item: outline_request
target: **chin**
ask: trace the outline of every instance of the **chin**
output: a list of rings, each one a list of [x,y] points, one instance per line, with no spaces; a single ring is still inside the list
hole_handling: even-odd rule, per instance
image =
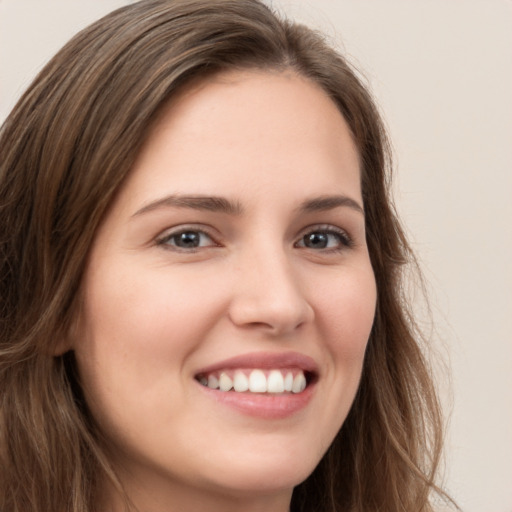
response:
[[[216,487],[230,488],[233,493],[248,494],[266,492],[270,494],[292,490],[306,479],[313,472],[319,461],[317,457],[313,458],[306,455],[291,451],[287,453],[283,453],[281,457],[267,457],[263,459],[257,454],[250,455],[241,453],[235,454],[231,464],[216,467],[210,477],[212,484]]]

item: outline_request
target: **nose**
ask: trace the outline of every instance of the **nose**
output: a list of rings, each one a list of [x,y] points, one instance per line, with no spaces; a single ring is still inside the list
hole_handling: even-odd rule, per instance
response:
[[[302,326],[312,321],[314,317],[314,310],[308,299],[299,277],[292,267],[291,263],[283,251],[268,251],[258,255],[252,254],[247,258],[245,263],[239,266],[234,276],[234,293],[230,304],[229,313],[232,322],[239,327],[259,329],[273,336],[278,336],[292,333]]]

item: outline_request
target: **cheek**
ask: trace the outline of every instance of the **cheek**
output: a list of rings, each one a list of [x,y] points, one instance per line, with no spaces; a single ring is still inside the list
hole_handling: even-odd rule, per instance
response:
[[[376,302],[376,287],[372,269],[369,265],[358,271],[339,272],[316,287],[316,319],[328,360],[324,374],[320,382],[325,398],[321,408],[325,414],[324,430],[317,431],[319,445],[325,452],[344,422],[354,401],[360,381],[366,349],[374,318]]]
[[[318,309],[321,322],[333,356],[346,364],[355,363],[362,365],[362,361],[374,319],[376,303],[376,285],[372,269],[369,265],[360,271],[341,276],[328,285],[327,283],[321,291],[321,305]]]
[[[209,323],[209,313],[219,301],[211,287],[205,289],[198,286],[200,279],[191,279],[187,273],[170,272],[160,268],[141,270],[142,266],[132,265],[124,267],[105,265],[109,269],[116,268],[107,274],[100,271],[91,274],[88,279],[89,285],[85,291],[85,305],[83,329],[90,340],[96,340],[99,345],[105,339],[109,344],[131,349],[160,357],[151,349],[178,350],[180,346],[190,347],[200,319],[201,325]]]
[[[111,414],[121,413],[122,409],[131,407],[135,396],[148,412],[153,408],[161,409],[162,400],[167,403],[170,399],[161,395],[177,387],[187,375],[183,368],[189,354],[194,351],[204,338],[214,320],[214,310],[218,305],[218,299],[212,291],[203,290],[201,294],[197,293],[197,282],[160,269],[136,270],[137,265],[123,266],[119,264],[90,269],[85,281],[83,309],[74,346],[82,382],[89,403]]]
[[[334,435],[341,426],[346,417],[355,397],[360,381],[367,345],[374,319],[376,303],[376,287],[373,272],[369,264],[358,271],[354,271],[345,273],[325,286],[322,295],[322,312],[318,318],[330,361],[326,378],[326,382],[330,383],[332,399],[329,403],[332,408],[331,414],[334,419],[332,435]]]

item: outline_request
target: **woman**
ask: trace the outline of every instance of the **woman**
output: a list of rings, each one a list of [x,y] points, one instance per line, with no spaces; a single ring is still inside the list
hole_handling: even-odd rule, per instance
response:
[[[308,511],[429,511],[441,446],[441,419],[435,391],[401,292],[401,267],[413,259],[389,199],[389,157],[385,132],[370,96],[346,62],[309,29],[281,20],[257,0],[146,1],[118,10],[81,32],[44,68],[2,127],[0,187],[2,309],[0,376],[0,510],[5,511],[237,510]]]

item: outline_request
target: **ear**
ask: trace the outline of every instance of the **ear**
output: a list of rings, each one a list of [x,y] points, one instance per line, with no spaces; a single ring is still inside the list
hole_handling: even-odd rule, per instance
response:
[[[74,325],[69,325],[67,326],[62,326],[61,332],[56,333],[54,342],[50,348],[51,355],[58,357],[73,349],[73,342],[76,338],[75,336],[76,334]],[[72,324],[75,323],[73,320]]]
[[[77,301],[76,305],[72,308],[59,333],[56,333],[56,340],[51,349],[52,356],[58,357],[74,349],[76,343],[79,338],[81,319],[81,302]]]
[[[51,352],[54,357],[58,357],[63,355],[69,351],[72,350],[72,344],[69,340],[62,337],[60,337],[56,344],[52,347]]]

